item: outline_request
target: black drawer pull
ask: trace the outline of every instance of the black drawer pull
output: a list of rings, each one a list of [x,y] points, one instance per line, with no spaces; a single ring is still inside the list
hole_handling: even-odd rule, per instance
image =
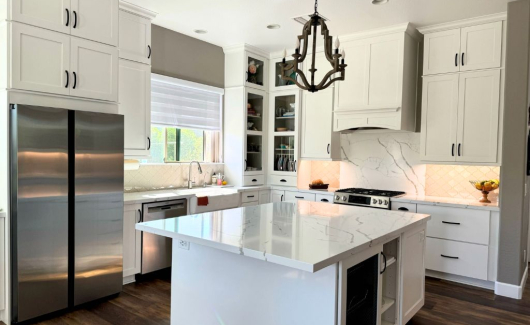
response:
[[[284,179],[281,179],[280,182],[285,182],[283,183],[288,182]]]
[[[139,208],[138,210],[138,213],[139,217],[137,223],[140,223],[142,220],[142,212]]]
[[[295,196],[296,199],[304,199],[304,197]]]
[[[247,196],[247,198],[254,198],[256,196],[252,195],[251,196]]]
[[[401,207],[397,209],[400,211],[409,211],[409,209],[404,207]]]
[[[329,202],[329,200],[327,199],[321,199],[321,202]]]
[[[441,254],[441,257],[451,259],[459,259],[459,257],[449,256]]]
[[[140,218],[139,222],[143,222],[143,213],[139,208],[138,210],[140,217]]]
[[[461,225],[461,223],[452,222],[442,221],[443,224],[457,225]]]
[[[253,179],[252,182],[257,182],[257,179]]]

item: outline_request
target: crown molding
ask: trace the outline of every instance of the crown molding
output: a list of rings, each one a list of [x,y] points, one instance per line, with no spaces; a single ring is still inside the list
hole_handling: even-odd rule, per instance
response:
[[[341,42],[345,42],[386,35],[398,33],[405,33],[416,39],[422,39],[423,37],[412,24],[407,22],[401,24],[375,29],[365,31],[361,31],[356,33],[338,36]]]
[[[426,34],[448,30],[466,27],[472,26],[494,22],[507,20],[507,13],[505,12],[500,13],[461,20],[445,23],[428,26],[418,28],[418,31],[422,34]]]
[[[121,10],[140,16],[153,20],[158,14],[159,13],[150,10],[130,3],[122,0],[120,0],[119,5],[120,10]]]
[[[223,47],[224,54],[237,52],[241,51],[245,51],[248,52],[265,57],[265,58],[269,58],[270,53],[263,50],[254,46],[244,43],[243,44],[239,44]]]

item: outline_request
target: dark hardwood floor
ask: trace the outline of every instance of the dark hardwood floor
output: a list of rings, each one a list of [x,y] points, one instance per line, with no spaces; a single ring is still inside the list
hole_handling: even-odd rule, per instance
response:
[[[517,300],[496,296],[490,291],[440,280],[428,278],[426,282],[426,302],[423,308],[407,325],[491,325],[495,324],[504,325],[530,325],[530,280],[525,289],[524,299]],[[164,272],[149,277],[135,283],[124,286],[123,292],[118,296],[108,300],[87,305],[68,313],[64,313],[38,322],[33,324],[49,325],[140,325],[170,324],[169,318],[170,310],[170,276],[168,272]]]

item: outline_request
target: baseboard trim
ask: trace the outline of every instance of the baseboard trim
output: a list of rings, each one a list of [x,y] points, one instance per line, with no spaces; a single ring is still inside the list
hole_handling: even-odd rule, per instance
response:
[[[129,284],[135,282],[135,275],[133,275],[129,276],[123,277],[123,285]]]
[[[515,299],[522,299],[523,293],[528,277],[528,268],[526,268],[520,286],[499,282],[495,282],[495,294],[498,295]]]
[[[426,270],[426,276],[430,277],[463,284],[486,289],[494,291],[495,286],[494,282],[477,279],[462,276],[441,272],[430,270]]]

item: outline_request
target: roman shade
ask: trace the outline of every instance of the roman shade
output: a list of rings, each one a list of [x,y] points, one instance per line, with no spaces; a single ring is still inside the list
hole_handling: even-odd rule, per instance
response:
[[[156,125],[183,128],[217,131],[221,131],[221,112],[224,89],[209,86],[160,75],[152,74],[151,83],[152,87],[151,92],[151,122]]]

